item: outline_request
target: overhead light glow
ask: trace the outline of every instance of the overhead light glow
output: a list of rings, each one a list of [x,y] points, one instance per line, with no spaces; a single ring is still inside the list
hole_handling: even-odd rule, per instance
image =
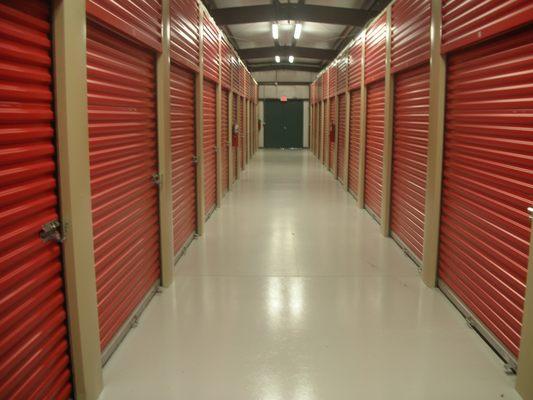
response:
[[[302,31],[302,24],[300,23],[296,23],[294,31],[294,39],[298,40],[300,38]]]
[[[275,58],[276,63],[280,63],[281,60],[279,55],[276,55]]]
[[[272,36],[274,40],[278,40],[279,38],[279,28],[277,23],[273,23],[272,26]]]
[[[289,63],[293,63],[294,61],[294,56],[290,55],[289,58]]]

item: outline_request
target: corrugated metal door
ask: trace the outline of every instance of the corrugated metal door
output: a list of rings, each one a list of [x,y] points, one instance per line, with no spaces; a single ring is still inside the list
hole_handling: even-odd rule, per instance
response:
[[[171,99],[170,103],[171,109],[171,145],[172,173],[172,198],[174,254],[177,255],[193,236],[197,229],[196,192],[196,165],[194,161],[196,154],[195,127],[195,74],[172,63],[170,82]]]
[[[12,1],[0,5],[0,46],[1,50],[0,77],[0,304],[0,399],[66,399],[70,397],[71,389],[68,341],[63,285],[63,276],[60,245],[52,241],[44,242],[39,236],[42,225],[58,219],[58,208],[55,154],[54,121],[51,64],[50,18],[48,1]]]
[[[337,123],[336,116],[337,118],[336,109],[336,97],[330,98],[330,103],[329,124],[327,137],[329,152],[329,156],[328,165],[330,170],[333,170],[334,163],[334,159],[335,141],[330,139],[330,133],[332,131],[334,135],[335,125]]]
[[[360,156],[359,158],[360,146],[360,101],[361,93],[359,89],[350,92],[350,123],[349,132],[350,138],[349,138],[348,183],[348,190],[355,196],[357,196],[359,184],[359,164]]]
[[[346,129],[346,98],[344,93],[339,96],[339,104],[338,123],[339,127],[338,132],[338,144],[337,167],[337,176],[340,181],[344,184],[344,176],[345,154],[345,147],[346,139],[345,141]]]
[[[420,264],[422,260],[424,231],[425,202],[429,113],[429,64],[397,74],[395,78],[393,164],[392,185],[391,214],[391,228],[393,235],[402,242],[409,249]]]
[[[232,181],[235,181],[237,176],[238,162],[238,146],[236,146],[233,142],[232,146],[233,168],[233,172]],[[233,123],[232,129],[237,124],[239,124],[238,115],[238,98],[237,94],[233,93],[233,105],[232,109],[233,113],[232,119]]]
[[[157,282],[160,272],[159,248],[158,190],[152,178],[157,171],[157,147],[154,57],[152,53],[95,24],[90,22],[87,31],[88,90],[91,182],[95,261],[101,347],[105,350],[119,330]]]
[[[216,85],[209,81],[204,81],[203,98],[203,141],[204,173],[205,203],[206,217],[208,217],[216,205],[216,192],[217,188],[216,183]]]
[[[244,98],[240,96],[238,103],[238,118],[240,131],[239,134],[239,149],[240,165],[241,171],[244,167],[244,138],[245,134],[244,117]]]
[[[323,120],[322,137],[322,161],[324,165],[326,165],[327,159],[327,155],[329,151],[329,134],[330,130],[329,121],[329,114],[328,103],[325,99],[322,103]]]
[[[531,72],[533,61],[533,28],[448,56],[446,119],[439,262],[439,277],[462,301],[513,355],[518,356],[522,322],[530,236],[530,222],[527,212],[533,198],[533,121],[532,117],[533,91]]]
[[[367,92],[366,140],[365,175],[364,199],[365,207],[371,211],[379,221],[381,217],[382,193],[383,169],[384,124],[384,81],[381,80],[370,85]]]
[[[229,111],[228,100],[229,93],[225,90],[222,90],[221,103],[221,119],[222,141],[221,139],[222,147],[222,188],[223,194],[227,192],[229,188],[229,142],[230,144],[228,121],[228,115]]]

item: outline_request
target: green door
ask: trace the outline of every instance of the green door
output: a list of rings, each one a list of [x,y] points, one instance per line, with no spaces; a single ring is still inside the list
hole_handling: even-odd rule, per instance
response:
[[[288,100],[286,103],[279,100],[265,100],[264,105],[265,122],[264,137],[264,148],[303,148],[303,102],[300,100]]]

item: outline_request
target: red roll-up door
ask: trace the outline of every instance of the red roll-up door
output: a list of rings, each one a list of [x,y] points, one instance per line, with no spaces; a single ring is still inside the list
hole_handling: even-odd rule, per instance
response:
[[[230,140],[229,136],[228,115],[229,112],[228,101],[229,92],[225,90],[222,90],[221,107],[221,119],[222,141],[221,139],[222,147],[222,190],[224,194],[228,191],[229,187],[229,146]]]
[[[341,94],[339,97],[339,104],[338,123],[339,127],[338,132],[338,144],[337,167],[337,176],[340,182],[344,183],[344,176],[345,154],[346,132],[346,101],[345,94]]]
[[[171,148],[172,170],[172,199],[174,254],[178,255],[195,233],[197,228],[196,193],[196,163],[194,162],[196,154],[195,125],[195,74],[172,63],[171,69],[170,86],[171,98],[170,102],[171,110]]]
[[[157,170],[157,148],[154,56],[151,52],[96,24],[89,22],[87,33],[87,53],[91,186],[95,261],[101,347],[105,349],[157,282],[160,272],[159,248],[158,190],[152,179]]]
[[[329,117],[328,113],[329,113],[327,100],[322,102],[323,115],[322,148],[322,161],[325,166],[327,162],[327,155],[329,151],[329,131],[330,133]]]
[[[53,99],[52,89],[50,23],[49,2],[36,1],[7,1],[0,5],[0,124],[0,399],[68,399],[72,393],[61,252],[60,246],[52,241],[44,241],[39,237],[42,225],[58,219],[58,210]]]
[[[209,81],[204,81],[203,100],[203,138],[204,176],[205,198],[205,202],[206,218],[214,208],[216,204],[216,192],[217,188],[216,183],[216,85]]]
[[[235,181],[237,177],[238,163],[238,143],[237,146],[233,142],[232,146],[233,168],[233,172],[232,181]],[[238,113],[238,97],[234,92],[233,97],[233,109],[232,107],[233,114],[232,119],[233,123],[233,127],[239,124]],[[240,138],[237,139],[240,140]]]
[[[419,67],[397,74],[395,79],[393,164],[391,212],[391,228],[393,235],[402,242],[413,254],[420,264],[422,260],[423,250],[427,159],[427,153],[429,121],[429,65],[425,64]]]
[[[533,87],[531,79],[531,70],[533,63],[533,30],[529,29],[494,40],[451,55],[448,59],[445,140],[439,262],[439,277],[513,355],[518,356],[523,313],[531,225],[527,211],[533,198]]]
[[[359,184],[359,163],[360,159],[359,155],[360,151],[360,101],[361,93],[359,89],[350,92],[350,119],[349,136],[350,134],[349,143],[348,176],[348,190],[355,196],[357,196]]]
[[[367,98],[366,138],[365,177],[364,199],[366,208],[370,210],[379,221],[381,217],[382,193],[383,169],[384,124],[384,79],[372,84],[368,87]]]
[[[240,165],[241,171],[244,167],[244,145],[245,137],[244,114],[244,98],[240,97],[238,104],[239,106],[238,110],[239,122],[240,133],[239,136],[239,147]]]
[[[330,104],[329,125],[331,129],[332,125],[334,128],[337,123],[336,104],[336,97],[332,97],[330,100]],[[328,139],[329,156],[328,165],[330,170],[333,170],[334,163],[334,159],[335,141],[331,139],[329,134],[330,132],[328,129],[328,136],[327,141]],[[333,133],[334,135],[334,130]]]

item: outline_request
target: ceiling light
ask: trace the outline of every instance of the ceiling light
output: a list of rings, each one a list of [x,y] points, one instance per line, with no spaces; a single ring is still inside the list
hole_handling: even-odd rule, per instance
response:
[[[276,63],[280,63],[281,60],[279,55],[276,55],[275,58]]]
[[[289,63],[293,63],[294,61],[294,56],[290,55],[289,58]]]
[[[279,28],[277,23],[273,23],[272,26],[272,36],[274,40],[278,40],[279,38]]]
[[[296,23],[294,31],[294,39],[296,39],[296,40],[300,38],[302,31],[302,24],[300,23]]]

